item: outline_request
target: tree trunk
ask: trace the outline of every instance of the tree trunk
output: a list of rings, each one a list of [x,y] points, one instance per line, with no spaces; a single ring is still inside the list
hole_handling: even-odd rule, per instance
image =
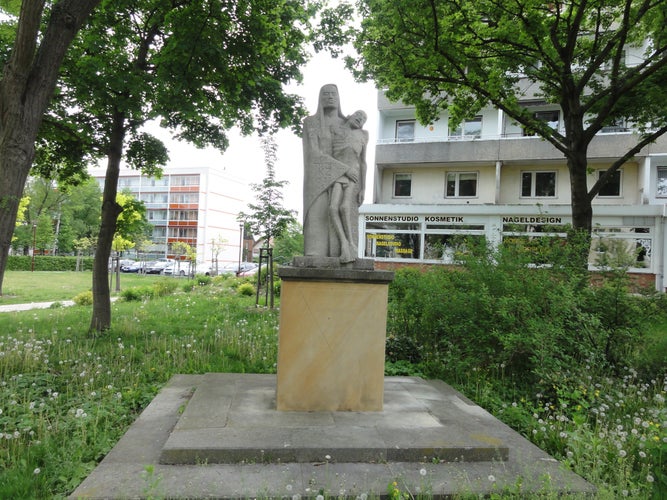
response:
[[[122,212],[122,208],[116,201],[117,189],[124,136],[124,113],[118,112],[114,116],[107,161],[101,215],[101,222],[93,266],[93,309],[89,333],[106,331],[111,326],[111,308],[108,266],[118,215]]]
[[[68,47],[84,21],[100,0],[61,0],[53,6],[48,25],[42,37],[40,33],[44,1],[22,1],[17,33],[10,58],[4,67],[0,87],[0,296],[12,237],[15,226],[19,203],[34,157],[34,145],[43,116],[55,88],[59,69]],[[36,52],[38,38],[42,42]]]
[[[592,204],[592,199],[588,193],[587,178],[587,150],[579,152],[575,152],[568,157],[568,166],[570,177],[571,199],[572,223],[573,234],[568,238],[572,244],[579,246],[576,253],[576,258],[583,269],[588,269],[588,258],[591,238],[593,213]]]

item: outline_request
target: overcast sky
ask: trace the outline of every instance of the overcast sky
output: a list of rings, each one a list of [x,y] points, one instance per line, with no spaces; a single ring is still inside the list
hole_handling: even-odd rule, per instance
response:
[[[348,115],[359,109],[366,111],[368,120],[364,128],[369,131],[370,138],[367,156],[368,171],[366,181],[366,203],[372,202],[372,193],[375,145],[377,136],[377,100],[376,91],[372,83],[362,84],[356,83],[340,59],[333,59],[327,54],[319,54],[314,56],[304,69],[304,81],[302,85],[290,87],[289,91],[303,96],[309,115],[316,113],[319,90],[323,84],[335,83],[339,89],[342,111]],[[193,166],[213,166],[225,171],[226,175],[241,179],[249,183],[261,183],[265,172],[263,152],[256,137],[244,137],[236,133],[230,133],[230,147],[223,155],[212,149],[200,150],[186,143],[170,140],[168,132],[158,134],[165,141],[170,152],[170,161],[168,166],[178,167]],[[303,177],[303,160],[301,139],[289,131],[282,131],[276,136],[278,147],[276,169],[276,179],[289,181],[284,191],[284,207],[299,211],[299,220],[301,222]]]

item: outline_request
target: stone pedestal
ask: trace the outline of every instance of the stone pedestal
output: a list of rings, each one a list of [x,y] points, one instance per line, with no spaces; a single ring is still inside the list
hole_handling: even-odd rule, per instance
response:
[[[393,278],[393,272],[364,269],[364,261],[355,266],[343,268],[323,267],[281,267],[278,273],[282,280],[281,291],[280,322],[276,399],[277,410],[286,411],[381,411],[383,406],[385,341],[388,285]]]

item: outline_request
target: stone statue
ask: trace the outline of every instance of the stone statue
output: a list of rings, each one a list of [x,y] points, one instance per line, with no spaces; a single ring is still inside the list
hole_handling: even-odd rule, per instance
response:
[[[332,83],[321,87],[317,113],[305,119],[303,125],[304,173],[304,244],[305,256],[338,257],[342,263],[353,262],[357,256],[358,226],[358,208],[362,204],[365,188],[366,162],[365,158],[369,132],[363,130],[367,115],[361,110],[347,118],[341,111],[338,90]]]

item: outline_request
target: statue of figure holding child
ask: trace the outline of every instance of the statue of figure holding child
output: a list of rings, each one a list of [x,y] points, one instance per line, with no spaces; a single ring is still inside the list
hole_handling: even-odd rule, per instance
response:
[[[317,114],[305,118],[303,125],[304,181],[304,243],[306,256],[337,257],[342,264],[354,261],[358,255],[358,208],[363,203],[366,169],[366,149],[368,142],[368,132],[362,129],[367,117],[363,111],[357,111],[348,117],[342,114],[337,86],[327,83],[320,90]]]

